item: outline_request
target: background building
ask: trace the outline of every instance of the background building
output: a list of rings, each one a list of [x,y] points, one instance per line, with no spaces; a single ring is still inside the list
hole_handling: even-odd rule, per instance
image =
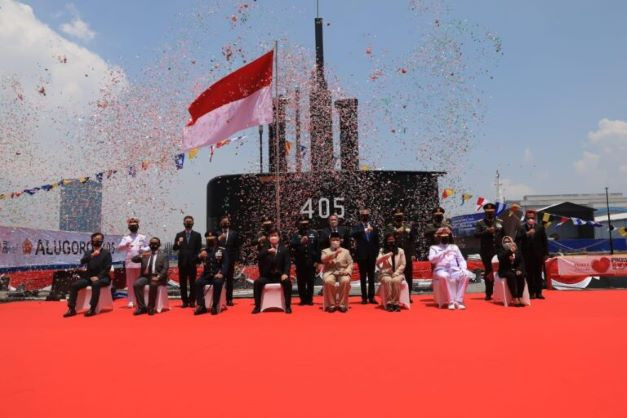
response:
[[[75,180],[70,183],[62,187],[60,191],[59,229],[65,231],[93,232],[101,230],[102,210],[102,184],[96,181],[88,181],[82,184],[79,180]]]

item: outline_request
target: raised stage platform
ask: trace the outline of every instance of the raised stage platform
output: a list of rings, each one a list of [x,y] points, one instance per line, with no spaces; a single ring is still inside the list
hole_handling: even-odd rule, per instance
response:
[[[314,307],[295,306],[292,316],[277,312],[251,315],[252,300],[236,299],[236,306],[219,315],[194,317],[191,310],[179,308],[180,302],[172,301],[173,310],[154,316],[133,317],[124,300],[115,301],[115,310],[92,317],[62,318],[65,302],[20,302],[0,304],[2,377],[0,381],[0,417],[155,417],[178,416],[253,417],[335,417],[446,416],[457,417],[566,416],[627,417],[627,405],[623,399],[627,383],[627,291],[546,292],[547,301],[534,300],[530,308],[509,308],[483,301],[481,293],[468,295],[466,312],[435,309],[430,295],[415,296],[411,312],[388,313],[373,305],[353,304],[348,314],[321,312],[321,298]]]

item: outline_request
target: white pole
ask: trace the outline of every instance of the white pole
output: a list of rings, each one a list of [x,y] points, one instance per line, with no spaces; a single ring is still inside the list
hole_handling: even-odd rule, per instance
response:
[[[278,83],[279,79],[278,74],[278,41],[275,40],[274,52],[275,64],[275,112],[274,116],[275,132],[274,138],[275,140],[275,177],[276,215],[276,227],[281,229],[280,210],[280,193],[279,160],[280,162],[279,153],[279,127],[278,123],[279,113],[279,106]]]

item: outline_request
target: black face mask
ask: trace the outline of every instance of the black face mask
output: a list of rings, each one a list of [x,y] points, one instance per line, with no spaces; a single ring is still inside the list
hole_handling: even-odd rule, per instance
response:
[[[207,245],[211,247],[215,245],[215,238],[211,238],[206,240],[207,241]]]
[[[363,215],[361,216],[361,220],[363,223],[367,223],[369,220],[369,216],[367,215]]]
[[[226,223],[222,223],[221,226],[222,229],[228,229],[230,226],[230,224],[225,222]]]
[[[443,215],[434,215],[434,218],[435,222],[440,223],[442,222],[444,218]]]
[[[271,228],[272,230],[272,224],[264,224],[263,227],[264,230],[269,231]]]
[[[184,225],[186,229],[190,229],[192,228],[194,224],[190,222],[185,223]]]
[[[138,225],[129,225],[128,229],[129,229],[130,232],[135,233],[138,231],[139,227]]]
[[[152,243],[150,245],[151,250],[155,251],[156,250],[159,248],[160,244]]]
[[[392,249],[396,247],[396,243],[394,242],[386,242],[386,248]]]
[[[447,237],[445,236],[440,238],[440,242],[443,244],[447,244],[450,243],[450,237]]]
[[[101,247],[103,242],[100,240],[94,240],[96,241],[92,241],[92,247],[95,248],[99,248]]]
[[[486,213],[486,217],[487,219],[492,220],[494,218],[494,214],[492,213]]]

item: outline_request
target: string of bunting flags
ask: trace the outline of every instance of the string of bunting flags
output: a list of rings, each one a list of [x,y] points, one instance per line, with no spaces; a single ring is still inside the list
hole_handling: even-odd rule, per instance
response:
[[[101,183],[106,179],[109,179],[120,172],[120,169],[112,169],[104,171],[98,172],[91,176],[84,176],[77,179],[64,179],[19,191],[7,193],[0,193],[0,200],[13,199],[23,196],[31,196],[40,191],[48,191],[77,182],[84,184],[88,182],[92,178]],[[241,135],[236,137],[223,139],[214,145],[210,145],[210,156],[209,161],[212,162],[215,150],[240,141],[246,138],[246,135]],[[127,175],[135,178],[138,172],[138,168],[144,171],[148,169],[151,164],[151,161],[143,161],[137,165],[132,165],[125,168]],[[174,161],[176,169],[180,170],[184,168],[186,153],[178,153],[174,155]],[[193,148],[187,152],[187,157],[191,160],[195,159],[199,152],[199,148]],[[285,149],[287,154],[289,154],[293,145],[291,141],[286,141]],[[301,156],[304,157],[307,152],[307,147],[300,145]]]

